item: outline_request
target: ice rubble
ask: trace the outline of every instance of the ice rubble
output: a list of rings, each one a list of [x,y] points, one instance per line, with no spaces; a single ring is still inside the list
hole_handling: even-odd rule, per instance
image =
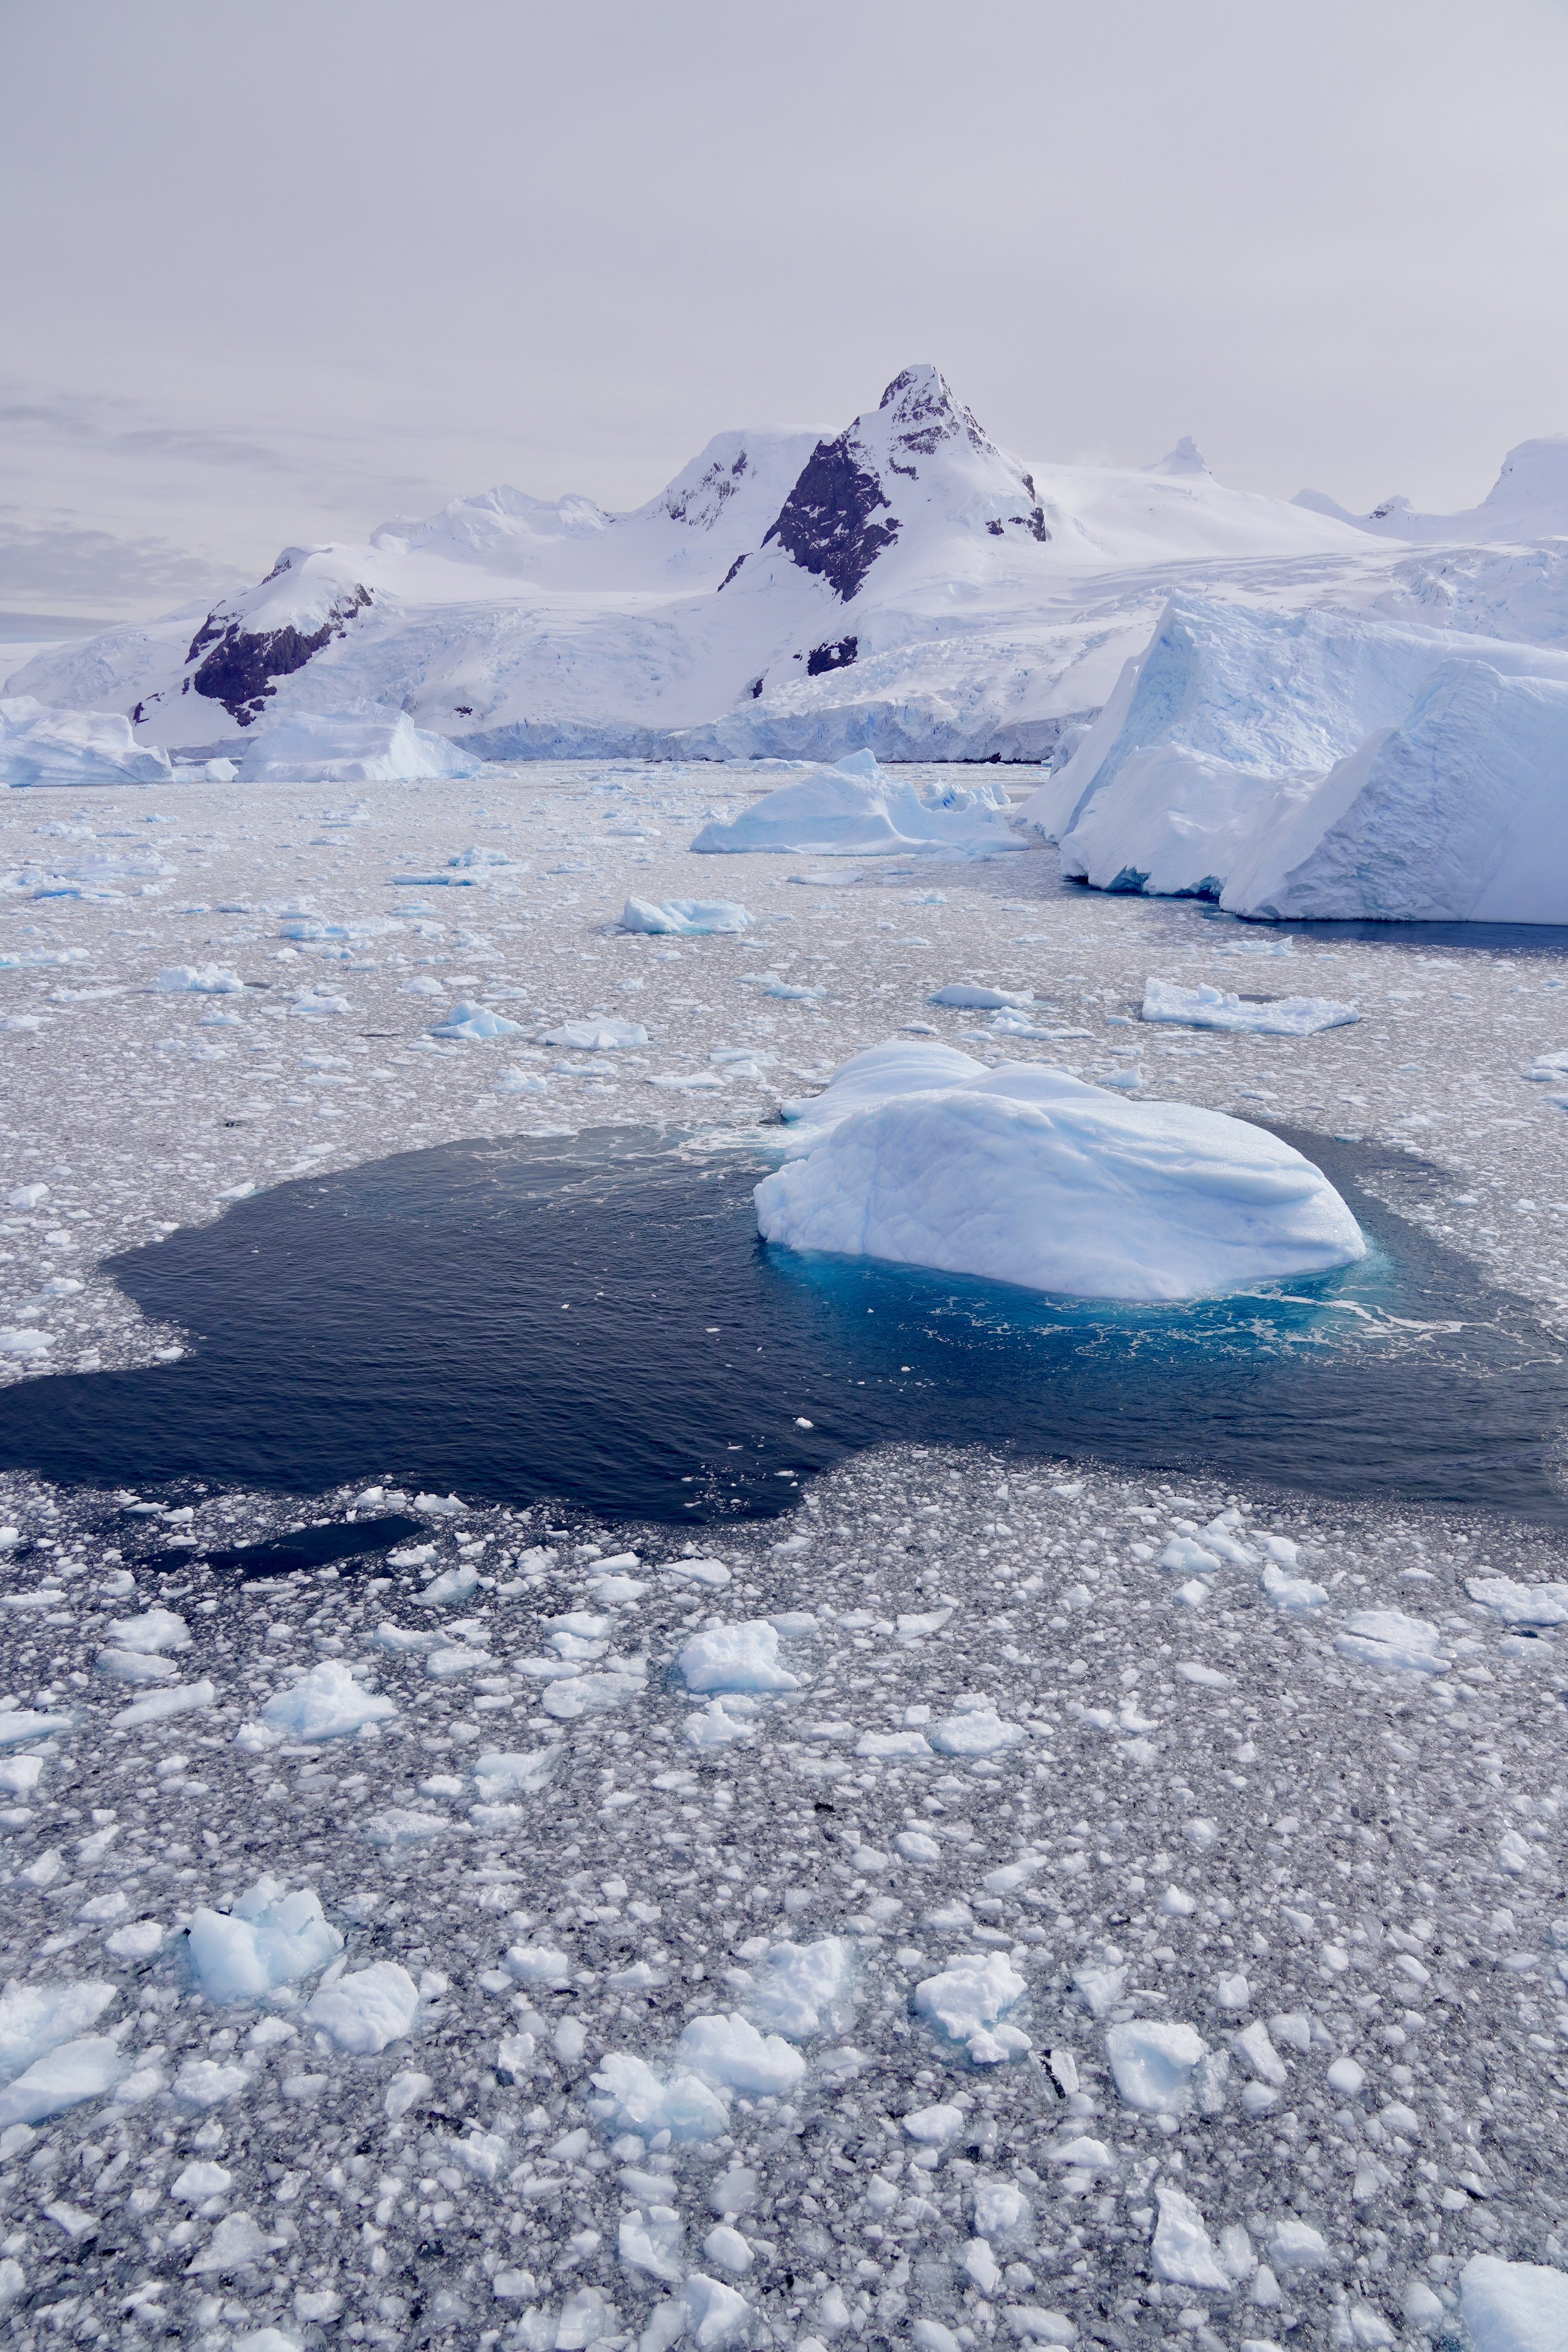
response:
[[[1363,1257],[1366,1245],[1351,1213],[1318,1169],[1276,1138],[1223,1114],[1174,1104],[1131,1103],[1049,1066],[1003,1065],[994,1070],[944,1047],[896,1043],[856,1055],[802,1117],[795,1155],[755,1188],[759,1229],[765,1240],[792,1248],[914,1264],[1069,1296],[1166,1301],[1342,1265]]]
[[[1001,788],[984,784],[972,789],[937,782],[924,788],[889,775],[864,750],[814,775],[783,783],[732,818],[710,820],[697,835],[690,846],[698,854],[766,852],[823,856],[869,856],[915,853],[970,857],[1018,850],[1027,845],[1009,824],[1007,794]]]
[[[366,705],[331,712],[295,711],[263,723],[247,737],[237,768],[241,782],[322,782],[358,783],[470,779],[481,773],[482,763],[443,735],[416,727],[405,711]]]
[[[166,752],[137,744],[129,719],[115,711],[48,707],[30,695],[0,699],[0,787],[116,785],[169,782],[174,772]]]
[[[1102,888],[1208,896],[1239,915],[1542,921],[1564,904],[1568,830],[1555,805],[1553,783],[1568,738],[1568,655],[1501,641],[1401,626],[1336,612],[1283,613],[1183,594],[1172,599],[1143,653],[1127,664],[1113,694],[1068,762],[1023,804],[1022,819],[1061,845],[1064,871]]]

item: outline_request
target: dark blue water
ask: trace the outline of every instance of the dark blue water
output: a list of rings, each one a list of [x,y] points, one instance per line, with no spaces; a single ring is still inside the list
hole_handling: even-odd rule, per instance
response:
[[[1195,1470],[1347,1496],[1377,1494],[1562,1518],[1553,1472],[1565,1395],[1563,1367],[1522,1308],[1479,1286],[1468,1264],[1363,1195],[1354,1180],[1367,1151],[1298,1137],[1351,1199],[1376,1248],[1362,1267],[1240,1297],[1151,1310],[1056,1300],[976,1281],[770,1250],[757,1241],[751,1196],[761,1157],[700,1154],[690,1141],[608,1129],[595,1138],[455,1145],[284,1186],[110,1264],[118,1282],[150,1314],[184,1326],[192,1347],[178,1364],[17,1382],[0,1397],[0,1461],[70,1483],[148,1486],[195,1478],[307,1494],[373,1478],[516,1503],[541,1498],[663,1522],[779,1511],[805,1475],[888,1439],[1011,1445],[1031,1454],[1096,1457],[1145,1470]],[[1415,1191],[1439,1181],[1400,1154],[1387,1162]]]

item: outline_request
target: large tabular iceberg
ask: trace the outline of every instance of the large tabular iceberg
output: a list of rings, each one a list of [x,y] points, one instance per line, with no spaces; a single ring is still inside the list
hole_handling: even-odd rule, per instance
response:
[[[1126,666],[1113,695],[1069,761],[1023,804],[1023,820],[1060,844],[1065,873],[1103,889],[1205,896],[1239,914],[1560,920],[1564,904],[1556,783],[1568,722],[1568,656],[1519,644],[1377,622],[1339,612],[1285,613],[1184,594],[1173,599],[1144,651]],[[1470,775],[1479,760],[1480,788],[1470,804]]]
[[[768,851],[823,856],[943,855],[964,858],[1021,849],[1026,845],[1009,825],[1007,796],[1003,789],[984,783],[972,789],[936,783],[922,790],[881,770],[871,753],[862,750],[825,772],[780,785],[734,818],[706,824],[690,845],[698,854]]]
[[[29,696],[0,699],[0,786],[72,786],[167,782],[174,772],[166,752],[137,744],[128,718],[114,712],[48,708]]]
[[[789,1106],[805,1116],[794,1156],[755,1188],[759,1228],[765,1240],[797,1249],[908,1263],[1058,1294],[1131,1301],[1170,1301],[1342,1266],[1364,1256],[1366,1245],[1352,1214],[1319,1169],[1268,1132],[1219,1113],[1173,1103],[1131,1103],[1050,1067],[1005,1064],[993,1070],[950,1049],[899,1043],[856,1055],[815,1106]]]

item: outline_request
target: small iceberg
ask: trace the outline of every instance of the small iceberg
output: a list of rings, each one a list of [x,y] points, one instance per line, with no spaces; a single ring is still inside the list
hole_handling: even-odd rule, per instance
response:
[[[542,1042],[547,1045],[581,1051],[632,1050],[648,1044],[647,1032],[641,1024],[599,1016],[561,1024],[542,1033]]]
[[[620,919],[620,929],[626,932],[647,935],[693,936],[738,934],[752,927],[755,918],[743,907],[734,902],[676,899],[657,903],[627,897]]]
[[[429,1034],[437,1037],[479,1042],[521,1034],[521,1024],[505,1017],[473,1001],[462,1000],[456,1005],[444,1022],[433,1027]]]
[[[166,753],[137,744],[128,718],[119,713],[49,708],[31,697],[0,698],[0,787],[112,785],[169,782],[174,770]]]
[[[1297,1037],[1317,1034],[1332,1027],[1357,1024],[1361,1017],[1355,1005],[1324,998],[1295,997],[1253,1002],[1203,983],[1193,989],[1152,977],[1147,980],[1142,1014],[1145,1022],[1172,1024],[1221,1031]]]
[[[237,768],[244,782],[308,782],[369,783],[471,779],[481,772],[482,763],[441,735],[416,728],[406,712],[368,704],[358,709],[331,713],[296,712],[260,727],[246,743]]]
[[[690,845],[697,854],[783,853],[791,855],[862,856],[912,854],[974,857],[1023,849],[1027,844],[1012,829],[1005,790],[987,783],[971,789],[933,782],[921,790],[911,781],[896,780],[879,768],[872,753],[863,751],[814,775],[783,783],[731,820],[716,819],[704,825]]]
[[[1351,1265],[1367,1251],[1355,1218],[1319,1169],[1273,1135],[1229,1116],[1181,1104],[1134,1102],[1041,1065],[985,1066],[943,1046],[897,1041],[854,1056],[816,1102],[784,1106],[799,1130],[785,1163],[755,1188],[758,1227],[764,1240],[795,1249],[916,1265],[1065,1296],[1142,1302],[1180,1300]]]

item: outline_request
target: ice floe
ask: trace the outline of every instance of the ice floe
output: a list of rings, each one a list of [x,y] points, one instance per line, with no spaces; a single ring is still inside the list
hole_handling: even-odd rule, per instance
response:
[[[702,827],[690,845],[696,854],[773,852],[815,856],[876,856],[898,853],[965,857],[984,856],[1022,849],[1026,844],[1010,824],[1006,793],[997,786],[918,785],[880,769],[871,752],[861,751],[816,774],[783,783],[732,818],[712,820]]]
[[[1270,1000],[1249,999],[1201,983],[1192,988],[1152,977],[1146,983],[1141,1016],[1145,1021],[1228,1032],[1286,1036],[1306,1036],[1358,1022],[1361,1016],[1356,1006],[1324,998],[1291,997]]]
[[[736,935],[752,927],[755,919],[747,908],[734,902],[676,898],[657,903],[628,896],[619,920],[619,929],[629,933],[674,936]]]

